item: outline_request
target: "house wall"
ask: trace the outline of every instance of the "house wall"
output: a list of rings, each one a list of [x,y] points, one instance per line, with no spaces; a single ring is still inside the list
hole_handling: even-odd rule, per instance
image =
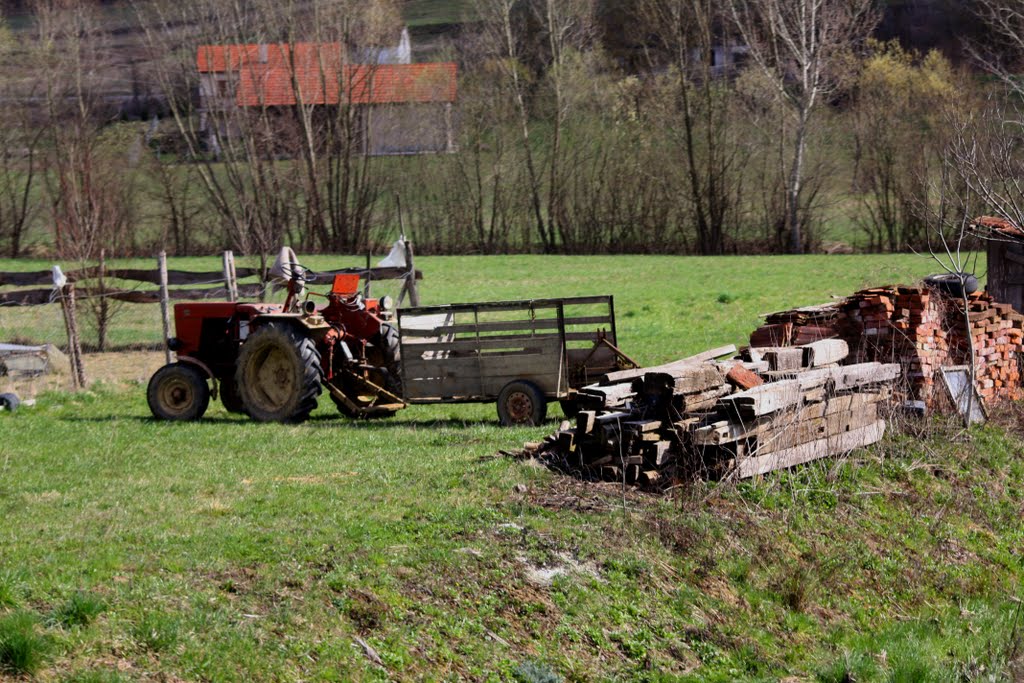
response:
[[[367,153],[371,155],[390,155],[445,152],[452,151],[450,106],[446,103],[403,105],[375,105],[368,108],[366,120],[367,132]]]
[[[987,241],[987,290],[996,300],[1008,303],[1018,312],[1024,312],[1024,242],[994,237]]]

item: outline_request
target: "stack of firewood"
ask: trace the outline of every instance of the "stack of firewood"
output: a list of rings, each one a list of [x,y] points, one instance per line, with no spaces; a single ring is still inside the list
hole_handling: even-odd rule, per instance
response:
[[[699,471],[747,477],[853,449],[880,440],[885,422],[879,419],[879,406],[900,370],[897,364],[869,363],[839,366],[848,356],[848,345],[841,340],[825,340],[795,347],[752,348],[728,360],[715,360],[736,350],[728,347],[658,367],[612,373],[578,393],[581,409],[573,422],[563,422],[560,429],[542,442],[527,444],[523,455],[542,458],[557,468],[592,478],[655,486]]]

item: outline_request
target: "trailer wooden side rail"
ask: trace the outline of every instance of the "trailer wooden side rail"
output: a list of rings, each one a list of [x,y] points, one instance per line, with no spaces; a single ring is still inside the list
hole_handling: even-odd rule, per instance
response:
[[[608,372],[633,364],[617,348],[613,296],[581,297],[441,305],[399,310],[403,395],[409,403],[497,402],[502,422],[537,421],[538,409],[542,420],[549,400],[571,400],[575,390]],[[510,419],[510,411],[524,418],[527,411],[530,419]]]

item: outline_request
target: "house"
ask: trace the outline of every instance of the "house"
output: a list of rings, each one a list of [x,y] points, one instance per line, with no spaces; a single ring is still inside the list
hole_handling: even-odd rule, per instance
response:
[[[411,154],[454,151],[452,108],[457,96],[457,68],[453,62],[407,63],[410,55],[407,33],[397,47],[376,49],[358,56],[368,61],[352,62],[350,54],[338,43],[273,43],[200,46],[197,51],[201,127],[207,134],[212,150],[219,151],[219,141],[236,133],[233,117],[248,110],[282,113],[299,106],[326,110],[343,106],[356,108],[359,135],[365,155]]]

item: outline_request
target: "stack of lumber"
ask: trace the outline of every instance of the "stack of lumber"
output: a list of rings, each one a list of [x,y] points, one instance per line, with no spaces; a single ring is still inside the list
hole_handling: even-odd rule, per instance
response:
[[[751,347],[762,347],[798,345],[835,337],[844,316],[840,302],[798,308],[767,314],[765,323],[751,334]]]
[[[977,390],[986,403],[1024,397],[1018,362],[1024,347],[1024,318],[1008,305],[995,302],[985,292],[969,295],[968,308],[971,345],[966,334],[962,300],[925,287],[913,286],[887,286],[861,290],[843,301],[771,314],[763,326],[751,335],[751,346],[764,346],[769,338],[773,346],[790,346],[813,337],[842,339],[850,346],[852,360],[863,362],[897,362],[902,366],[905,379],[902,399],[922,401],[932,409],[940,406],[946,391],[940,379],[940,368],[968,364],[973,350],[977,371]],[[791,324],[785,335],[773,335],[779,324]],[[803,312],[816,311],[811,317]]]
[[[891,385],[901,370],[897,364],[870,363],[838,365],[849,356],[848,344],[835,338],[793,347],[751,348],[742,356],[716,362],[716,355],[692,358],[661,366],[609,374],[597,385],[580,391],[582,411],[542,442],[527,444],[523,456],[541,458],[558,469],[596,479],[634,483],[655,487],[698,472],[748,477],[850,450],[880,440],[885,422],[879,419],[879,403],[889,396]]]

